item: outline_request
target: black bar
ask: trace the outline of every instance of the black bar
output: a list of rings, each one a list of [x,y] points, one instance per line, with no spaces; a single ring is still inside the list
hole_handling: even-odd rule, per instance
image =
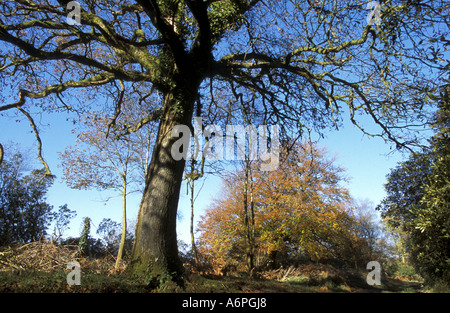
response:
[[[447,304],[448,295],[442,294],[423,294],[418,293],[410,294],[386,293],[302,293],[298,294],[246,293],[235,293],[231,294],[221,293],[140,294],[39,294],[35,293],[25,294],[7,294],[0,294],[0,301],[5,309],[9,303],[15,308],[48,309],[55,309],[59,312],[66,311],[75,311],[90,312],[96,310],[103,312],[107,310],[120,311],[127,313],[139,313],[160,312],[164,313],[183,312],[274,312],[278,313],[289,312],[334,312],[341,309],[346,311],[363,312],[375,311],[380,312],[404,312],[409,308],[416,309],[432,303],[435,308],[441,308]]]

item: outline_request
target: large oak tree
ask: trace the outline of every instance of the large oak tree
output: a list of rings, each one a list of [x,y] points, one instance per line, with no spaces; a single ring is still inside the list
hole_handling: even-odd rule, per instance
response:
[[[193,114],[211,117],[232,106],[252,114],[260,124],[279,124],[283,136],[300,134],[306,130],[322,131],[329,126],[339,127],[345,115],[365,133],[382,137],[401,147],[412,143],[411,128],[418,128],[428,123],[428,106],[446,64],[443,47],[448,41],[447,8],[444,1],[388,1],[367,11],[368,1],[307,0],[190,0],[86,1],[74,2],[46,0],[0,1],[0,83],[2,87],[0,112],[15,110],[29,119],[41,147],[38,127],[33,122],[34,113],[44,110],[81,110],[91,100],[105,100],[114,114],[110,126],[121,112],[123,92],[133,94],[136,106],[151,98],[160,100],[160,108],[151,112],[138,123],[122,129],[124,135],[153,120],[159,120],[159,130],[147,176],[137,224],[132,269],[137,274],[142,274],[151,266],[154,271],[183,272],[177,253],[176,224],[177,207],[185,160],[175,161],[170,153],[173,142],[171,131],[176,124],[191,125]],[[217,102],[217,94],[226,94],[229,98],[228,106]],[[118,82],[123,82],[125,89],[119,88]]]

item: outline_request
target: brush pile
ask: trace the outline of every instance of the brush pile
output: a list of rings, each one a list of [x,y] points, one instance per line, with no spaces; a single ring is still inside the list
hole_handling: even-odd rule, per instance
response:
[[[262,273],[262,277],[269,279],[281,281],[288,281],[294,278],[302,277],[307,278],[310,282],[315,281],[319,282],[329,280],[339,284],[340,283],[350,282],[350,281],[363,283],[360,274],[355,271],[345,270],[339,269],[329,265],[319,264],[308,264],[306,265],[300,265],[296,267],[292,266],[285,268],[282,267],[278,269],[267,271]]]
[[[59,245],[50,241],[37,241],[22,245],[5,247],[0,248],[0,271],[9,270],[32,270],[48,272],[60,269],[65,269],[68,263],[77,259],[77,246],[63,245]]]

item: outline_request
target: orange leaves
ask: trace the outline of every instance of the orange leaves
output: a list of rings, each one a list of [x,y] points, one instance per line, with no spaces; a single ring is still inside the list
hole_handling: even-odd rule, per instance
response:
[[[327,247],[333,245],[348,227],[346,223],[347,211],[350,206],[351,200],[348,190],[341,184],[345,181],[342,169],[336,166],[333,161],[327,158],[324,150],[310,144],[298,144],[290,154],[282,153],[282,161],[278,170],[270,172],[259,172],[256,167],[252,169],[251,182],[252,192],[254,203],[254,237],[257,254],[268,256],[275,251],[283,253],[296,253],[300,251],[314,259],[326,257],[328,253]],[[224,183],[223,196],[212,203],[199,226],[201,233],[200,240],[204,251],[217,258],[226,259],[242,259],[245,252],[245,239],[243,199],[244,172]],[[247,202],[251,201],[248,195]]]

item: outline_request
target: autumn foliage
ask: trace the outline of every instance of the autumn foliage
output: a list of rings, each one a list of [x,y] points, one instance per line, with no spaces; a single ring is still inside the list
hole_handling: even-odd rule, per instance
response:
[[[257,164],[250,164],[249,175],[245,174],[245,168],[234,175],[230,175],[224,179],[223,190],[220,197],[213,201],[199,225],[200,236],[199,241],[199,250],[209,263],[218,268],[232,265],[237,266],[248,265],[249,256],[254,258],[253,267],[278,267],[280,261],[306,259],[312,261],[327,259],[345,258],[358,246],[358,239],[354,231],[356,222],[352,216],[352,199],[344,185],[347,180],[343,169],[335,165],[333,159],[327,158],[325,150],[309,143],[296,144],[288,153],[286,147],[282,153],[278,170],[266,172],[259,171]]]

